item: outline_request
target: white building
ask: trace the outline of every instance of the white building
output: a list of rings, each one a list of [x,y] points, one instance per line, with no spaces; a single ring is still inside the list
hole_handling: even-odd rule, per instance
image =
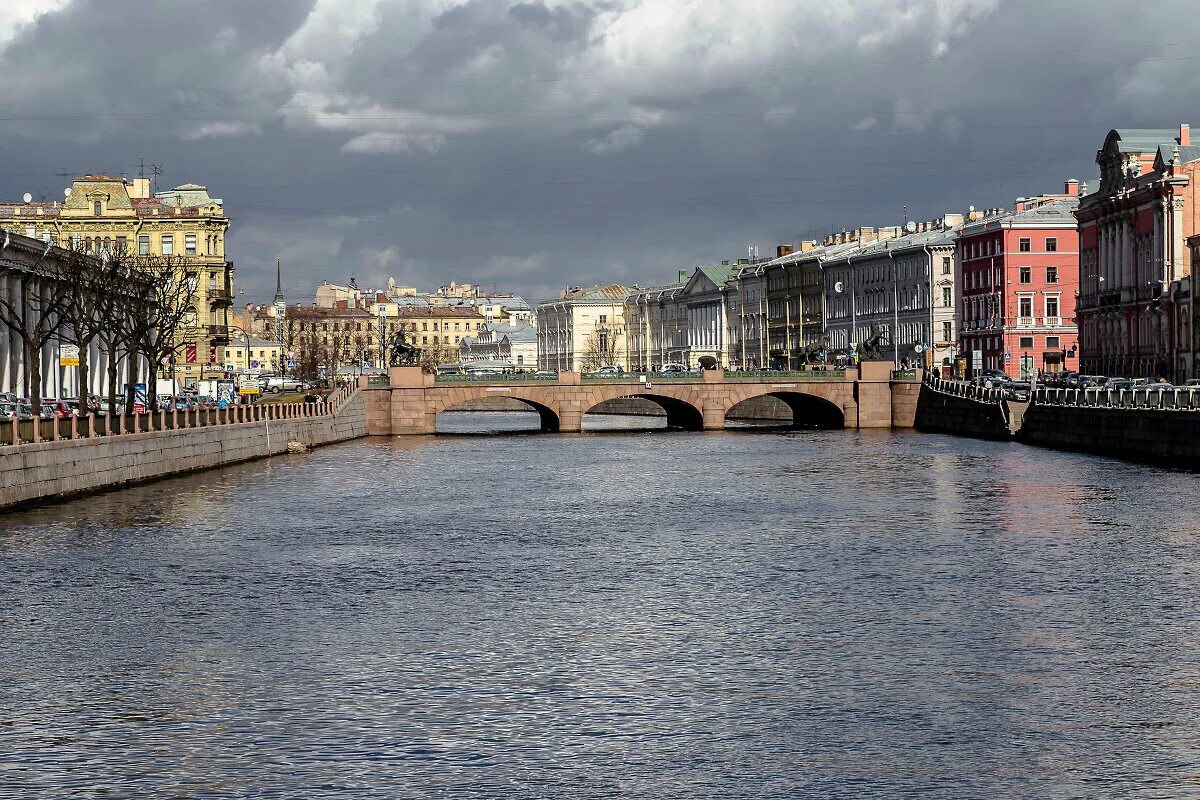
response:
[[[624,313],[624,301],[632,289],[618,284],[584,288],[577,287],[566,290],[561,298],[540,303],[536,309],[536,320],[539,368],[544,370],[588,372],[609,365],[628,369]]]
[[[68,251],[39,240],[0,230],[0,327],[0,393],[11,393],[23,398],[31,397],[30,371],[26,353],[26,342],[12,324],[15,315],[21,316],[28,326],[43,316],[29,310],[39,297],[49,297],[54,288],[52,277],[71,258],[82,258],[99,269],[99,260],[90,256],[74,256]],[[115,353],[110,356],[102,337],[94,336],[80,355],[88,368],[88,385],[85,392],[79,385],[79,360],[71,354],[73,336],[69,322],[58,324],[47,314],[48,324],[41,329],[55,331],[40,348],[41,397],[46,398],[76,398],[82,395],[107,395],[110,357],[116,360],[117,394],[121,394],[129,378],[129,358],[121,348],[114,346]],[[134,355],[136,380],[145,383],[147,374],[145,359]]]
[[[510,316],[507,323],[498,324],[485,322],[474,336],[463,338],[460,342],[460,361],[465,364],[475,363],[495,368],[531,371],[538,367],[538,335],[534,326]]]

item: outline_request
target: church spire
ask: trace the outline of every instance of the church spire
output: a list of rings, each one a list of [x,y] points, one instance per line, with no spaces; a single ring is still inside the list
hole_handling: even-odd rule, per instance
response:
[[[281,279],[281,259],[277,256],[277,286],[273,304],[281,304],[286,302],[283,293]]]

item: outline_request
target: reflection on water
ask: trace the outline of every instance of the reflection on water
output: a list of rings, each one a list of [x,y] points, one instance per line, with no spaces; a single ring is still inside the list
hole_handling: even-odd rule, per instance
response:
[[[1200,797],[1200,629],[1197,524],[1176,510],[1196,481],[1193,475],[1010,445],[910,434],[811,431],[802,433],[448,437],[361,441],[6,516],[0,526],[0,749],[0,797],[284,797],[1021,798]],[[445,415],[467,427],[502,423],[503,414]]]

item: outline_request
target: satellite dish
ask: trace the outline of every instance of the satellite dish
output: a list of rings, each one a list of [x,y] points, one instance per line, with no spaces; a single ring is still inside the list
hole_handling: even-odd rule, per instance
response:
[[[905,230],[909,233],[914,233],[917,229],[917,225],[915,221],[909,220],[905,226]]]
[[[71,187],[66,187],[64,190],[64,196],[68,198],[71,196],[72,191]]]
[[[28,192],[23,194],[23,202],[27,204],[32,201],[32,195]]]
[[[842,293],[844,290],[844,285],[840,280],[834,284],[834,291],[837,293]]]

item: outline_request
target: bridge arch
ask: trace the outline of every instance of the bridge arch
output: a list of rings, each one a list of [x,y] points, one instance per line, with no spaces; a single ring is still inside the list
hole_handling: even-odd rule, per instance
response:
[[[542,402],[515,393],[491,394],[484,392],[473,392],[468,396],[449,397],[446,402],[440,403],[433,409],[434,421],[434,428],[436,432],[436,420],[442,413],[462,411],[493,411],[512,410],[513,400],[539,414],[539,431],[555,433],[560,431],[560,416],[556,409]]]
[[[702,410],[689,401],[669,395],[648,391],[632,391],[606,396],[590,405],[582,411],[584,415],[606,402],[628,398],[634,398],[648,401],[657,405],[665,411],[667,427],[689,431],[700,431],[704,429],[704,422]]]
[[[832,400],[812,393],[782,389],[777,389],[768,391],[756,392],[739,398],[726,409],[725,415],[727,422],[731,416],[737,416],[738,412],[750,410],[754,401],[758,401],[762,398],[772,398],[786,405],[791,413],[791,421],[786,426],[793,428],[839,429],[846,426],[846,418],[842,407]]]

